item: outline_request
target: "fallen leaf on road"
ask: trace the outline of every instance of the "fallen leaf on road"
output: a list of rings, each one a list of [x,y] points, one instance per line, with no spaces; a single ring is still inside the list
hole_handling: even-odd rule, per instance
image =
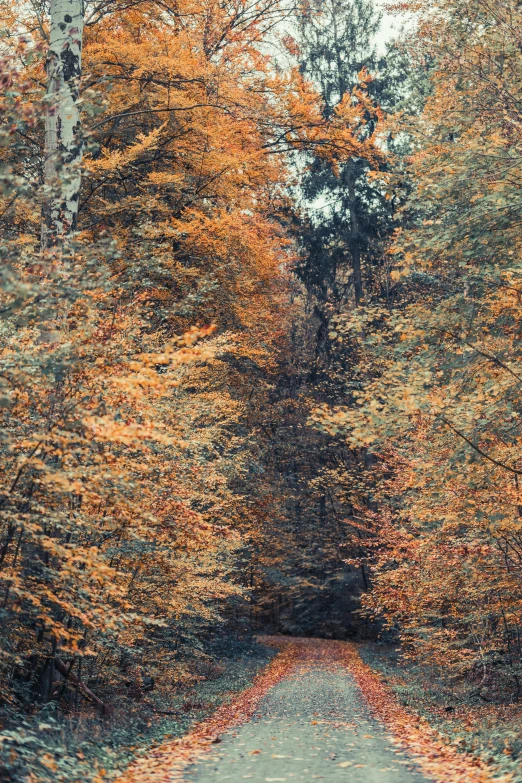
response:
[[[384,685],[378,675],[361,658],[355,645],[351,643],[337,644],[338,654],[346,667],[354,677],[373,713],[394,736],[393,743],[399,745],[401,751],[408,751],[427,778],[437,780],[437,783],[494,783],[513,783],[513,775],[509,773],[496,778],[493,770],[489,770],[487,762],[471,754],[462,753],[454,747],[441,741],[436,732],[427,722],[420,720],[418,715],[401,705],[390,689]],[[412,761],[400,761],[394,762],[409,767]]]
[[[337,766],[344,768],[345,768],[349,767],[353,765],[353,762],[349,761],[345,761],[338,764]]]
[[[290,644],[275,657],[264,671],[257,676],[252,685],[229,703],[220,706],[212,716],[195,727],[185,736],[162,743],[154,751],[135,760],[126,771],[117,779],[117,783],[163,783],[168,780],[172,783],[179,783],[183,778],[183,772],[189,766],[209,755],[209,751],[215,747],[212,740],[225,732],[234,733],[238,726],[247,722],[255,716],[260,701],[269,690],[292,670],[295,664],[295,645]],[[254,754],[262,753],[258,749]]]

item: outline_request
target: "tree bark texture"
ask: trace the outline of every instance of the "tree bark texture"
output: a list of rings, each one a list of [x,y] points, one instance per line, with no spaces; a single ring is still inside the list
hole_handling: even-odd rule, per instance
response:
[[[50,11],[50,40],[47,58],[47,85],[45,129],[44,198],[42,236],[42,248],[46,248],[57,244],[66,236],[75,230],[77,223],[79,195],[81,182],[81,164],[83,148],[82,131],[78,107],[84,20],[84,9],[83,0],[51,0]]]

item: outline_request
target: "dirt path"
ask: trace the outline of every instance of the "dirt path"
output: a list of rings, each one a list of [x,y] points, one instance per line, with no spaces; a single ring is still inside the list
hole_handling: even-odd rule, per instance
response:
[[[351,674],[340,667],[333,669],[324,667],[319,660],[304,664],[271,689],[262,700],[251,720],[239,728],[229,730],[211,752],[186,770],[184,779],[198,783],[218,781],[261,783],[323,780],[335,783],[419,783],[427,780],[414,767],[413,763],[395,747],[379,723],[372,717]]]
[[[162,744],[136,759],[116,783],[220,783],[289,783],[318,780],[334,783],[504,783],[512,783],[512,776],[499,774],[484,761],[447,744],[419,715],[404,708],[376,673],[362,661],[355,644],[311,639],[288,639],[264,637],[263,642],[281,649],[269,665],[241,695],[224,704],[210,717],[184,736]]]

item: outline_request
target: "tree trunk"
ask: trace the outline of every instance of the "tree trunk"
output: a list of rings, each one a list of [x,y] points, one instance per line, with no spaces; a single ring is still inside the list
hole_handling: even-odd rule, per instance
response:
[[[354,237],[351,247],[352,265],[354,285],[354,292],[356,305],[359,305],[363,297],[362,275],[361,270],[361,257],[360,248],[358,240]]]
[[[361,265],[361,257],[359,233],[359,226],[356,209],[356,198],[354,177],[351,171],[346,178],[346,182],[348,189],[351,233],[350,242],[350,247],[352,259],[352,264],[354,288],[354,292],[356,305],[359,305],[363,297],[363,291]]]
[[[70,668],[60,659],[56,657],[53,660],[54,668],[67,680],[86,696],[89,700],[94,702],[100,709],[103,715],[108,715],[112,714],[114,708],[104,702],[91,691],[80,679],[81,673],[80,667],[78,677],[71,673]]]
[[[42,249],[57,245],[76,228],[81,177],[81,164],[83,148],[82,130],[78,108],[78,99],[81,71],[81,60],[84,20],[83,0],[50,0],[50,40],[46,66],[47,74],[47,85],[45,129],[44,199],[42,229]]]

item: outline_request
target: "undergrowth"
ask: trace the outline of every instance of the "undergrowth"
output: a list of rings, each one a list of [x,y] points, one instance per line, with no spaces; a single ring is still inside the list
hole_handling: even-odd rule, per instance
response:
[[[231,700],[235,694],[247,688],[261,669],[265,667],[276,651],[257,643],[245,645],[235,651],[234,657],[220,657],[204,679],[185,688],[167,701],[161,693],[148,695],[146,699],[134,703],[130,698],[117,706],[111,719],[105,719],[87,708],[76,714],[63,715],[55,702],[49,703],[33,714],[11,714],[3,717],[3,729],[0,733],[0,779],[6,783],[29,783],[36,780],[40,783],[92,783],[116,778],[133,760],[166,740],[182,736],[196,723],[208,716],[220,705]]]
[[[429,667],[405,659],[396,647],[366,642],[359,650],[361,657],[372,669],[380,674],[383,680],[393,691],[402,705],[424,717],[440,734],[444,740],[462,750],[476,755],[505,772],[511,773],[516,783],[522,782],[522,703],[506,703],[485,701],[486,696],[478,694],[476,685],[466,681],[446,681],[441,673]]]

